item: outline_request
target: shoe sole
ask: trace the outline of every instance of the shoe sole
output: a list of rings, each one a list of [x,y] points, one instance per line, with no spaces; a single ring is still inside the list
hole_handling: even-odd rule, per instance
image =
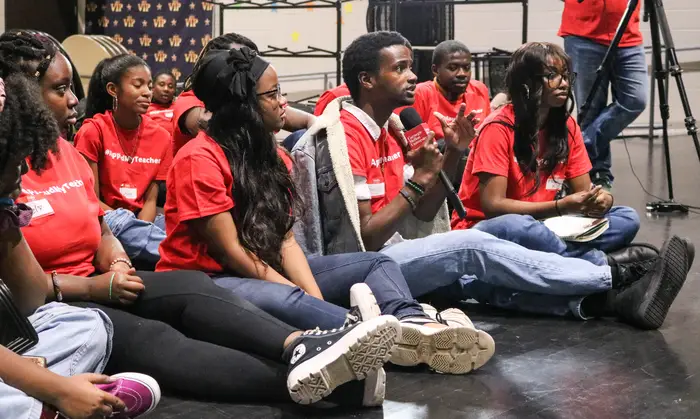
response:
[[[138,415],[139,417],[143,416],[149,413],[155,409],[160,401],[161,395],[160,387],[155,379],[147,375],[138,373],[119,373],[121,374],[112,375],[111,378],[125,378],[131,380],[136,381],[148,388],[153,396],[151,406],[144,412]]]
[[[675,236],[670,239],[661,257],[663,261],[655,274],[656,278],[645,294],[642,302],[636,311],[635,316],[639,326],[648,329],[658,329],[663,323],[672,304],[686,280],[689,269],[689,262],[694,252],[694,246],[689,242]]]
[[[336,387],[353,380],[364,380],[368,374],[375,372],[383,366],[390,357],[395,343],[400,336],[401,330],[398,320],[392,316],[382,316],[377,318],[361,323],[329,349],[293,369],[288,377],[288,387],[290,395],[293,401],[300,404],[308,404],[315,403],[328,396]]]
[[[489,361],[495,352],[495,343],[492,337],[485,332],[466,327],[461,326],[445,328],[430,334],[421,333],[420,329],[409,327],[402,327],[402,333],[390,362],[402,366],[414,366],[420,364],[426,364],[436,372],[452,374],[464,374],[481,367]]]
[[[367,407],[377,407],[382,405],[385,399],[386,389],[386,373],[384,369],[380,368],[375,372],[369,373],[364,382],[364,393],[362,406]]]

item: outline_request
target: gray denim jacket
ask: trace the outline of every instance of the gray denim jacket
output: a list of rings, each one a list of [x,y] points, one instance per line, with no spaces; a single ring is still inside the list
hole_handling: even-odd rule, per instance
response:
[[[303,204],[297,214],[297,221],[294,227],[296,240],[307,255],[324,255],[365,251],[361,236],[359,212],[344,130],[340,118],[340,110],[343,102],[352,98],[343,96],[328,104],[324,112],[294,147],[291,154],[294,162],[293,178]],[[405,218],[399,230],[402,237],[408,239],[424,237],[428,235],[451,230],[446,203],[444,204],[432,222],[422,222],[411,215]],[[397,117],[391,122],[400,125]]]

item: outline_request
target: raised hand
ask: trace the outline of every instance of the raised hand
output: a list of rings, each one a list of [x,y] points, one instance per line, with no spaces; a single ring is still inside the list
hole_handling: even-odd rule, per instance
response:
[[[466,115],[466,104],[461,104],[457,117],[449,123],[446,117],[438,112],[435,112],[434,115],[441,124],[444,135],[444,139],[447,147],[462,152],[466,151],[470,143],[475,137],[477,132],[475,127],[481,121],[476,117],[482,110],[475,110]]]

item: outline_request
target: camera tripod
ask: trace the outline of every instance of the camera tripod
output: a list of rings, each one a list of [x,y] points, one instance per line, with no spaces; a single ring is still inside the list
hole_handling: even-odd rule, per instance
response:
[[[661,213],[679,212],[688,213],[688,206],[675,201],[674,197],[668,131],[669,107],[666,92],[666,86],[665,82],[669,74],[675,78],[680,97],[685,115],[685,125],[688,135],[692,137],[699,160],[700,160],[700,142],[698,138],[696,121],[692,114],[685,86],[682,77],[682,70],[679,63],[674,43],[664,8],[662,0],[644,0],[644,21],[648,20],[650,24],[652,43],[652,57],[654,64],[659,101],[659,105],[662,122],[662,140],[664,152],[669,198],[665,200],[646,203],[646,211]],[[640,0],[629,0],[626,10],[619,24],[614,37],[606,53],[602,62],[596,71],[596,78],[590,91],[580,108],[578,120],[583,121],[589,109],[591,103],[602,82],[604,72],[611,62],[618,48],[619,43]],[[662,48],[667,58],[668,67],[664,66],[662,59]],[[663,48],[661,43],[663,37]]]

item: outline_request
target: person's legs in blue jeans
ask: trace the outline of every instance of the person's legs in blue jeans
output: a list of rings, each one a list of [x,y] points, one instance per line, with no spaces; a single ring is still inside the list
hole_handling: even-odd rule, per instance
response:
[[[610,146],[610,141],[616,137],[644,111],[647,102],[648,80],[647,68],[643,46],[618,48],[610,67],[606,72],[605,81],[600,88],[600,98],[597,94],[589,113],[584,121],[579,121],[593,166],[592,175],[600,173],[612,180]],[[601,63],[607,47],[583,38],[570,36],[565,38],[565,50],[572,58],[574,69],[578,76],[574,92],[580,107],[590,90],[595,79],[595,71]],[[608,82],[611,86],[613,102],[606,106]],[[596,155],[590,155],[589,144],[595,144]],[[605,102],[599,100],[604,96]]]
[[[222,276],[213,278],[214,282],[219,286],[226,289],[287,324],[302,330],[309,330],[319,327],[323,329],[338,328],[344,324],[348,310],[344,308],[314,297],[308,294],[299,288],[257,279]]]
[[[598,266],[582,259],[574,258],[566,258],[557,254],[532,250],[474,229],[469,229],[431,235],[421,239],[409,240],[384,248],[381,252],[391,257],[398,262],[413,296],[417,298],[443,287],[454,283],[464,276],[471,276],[488,284],[518,291],[555,295],[572,296],[586,295],[611,289],[612,285],[612,274],[609,266]],[[455,296],[458,301],[469,296]]]
[[[140,220],[132,212],[125,209],[116,209],[105,214],[104,219],[107,224],[114,235],[122,244],[128,256],[136,262],[141,261],[154,265],[160,259],[159,248],[161,241],[165,239],[166,235],[165,230],[165,221],[162,215],[157,216],[154,223]]]
[[[355,284],[364,282],[368,285],[376,299],[382,314],[393,315],[400,320],[409,317],[427,317],[418,303],[412,296],[398,264],[389,257],[380,253],[370,252],[360,252],[308,258],[309,265],[325,300],[343,307],[350,307],[350,288]]]
[[[500,239],[512,242],[531,250],[553,253],[566,257],[573,257],[580,258],[599,266],[607,265],[607,259],[605,254],[619,249],[631,243],[639,228],[640,223],[638,215],[634,209],[627,207],[613,207],[605,217],[609,219],[609,228],[600,236],[592,241],[583,243],[575,242],[567,242],[558,237],[541,222],[530,216],[514,214],[505,215],[481,221],[472,228],[490,234]]]
[[[23,355],[43,357],[47,360],[47,368],[58,375],[69,376],[85,373],[102,373],[111,353],[112,337],[112,324],[105,314],[98,310],[77,308],[58,303],[50,303],[39,308],[29,319],[39,337],[39,343]],[[0,381],[0,410],[2,417],[24,419],[39,419],[43,403]]]

